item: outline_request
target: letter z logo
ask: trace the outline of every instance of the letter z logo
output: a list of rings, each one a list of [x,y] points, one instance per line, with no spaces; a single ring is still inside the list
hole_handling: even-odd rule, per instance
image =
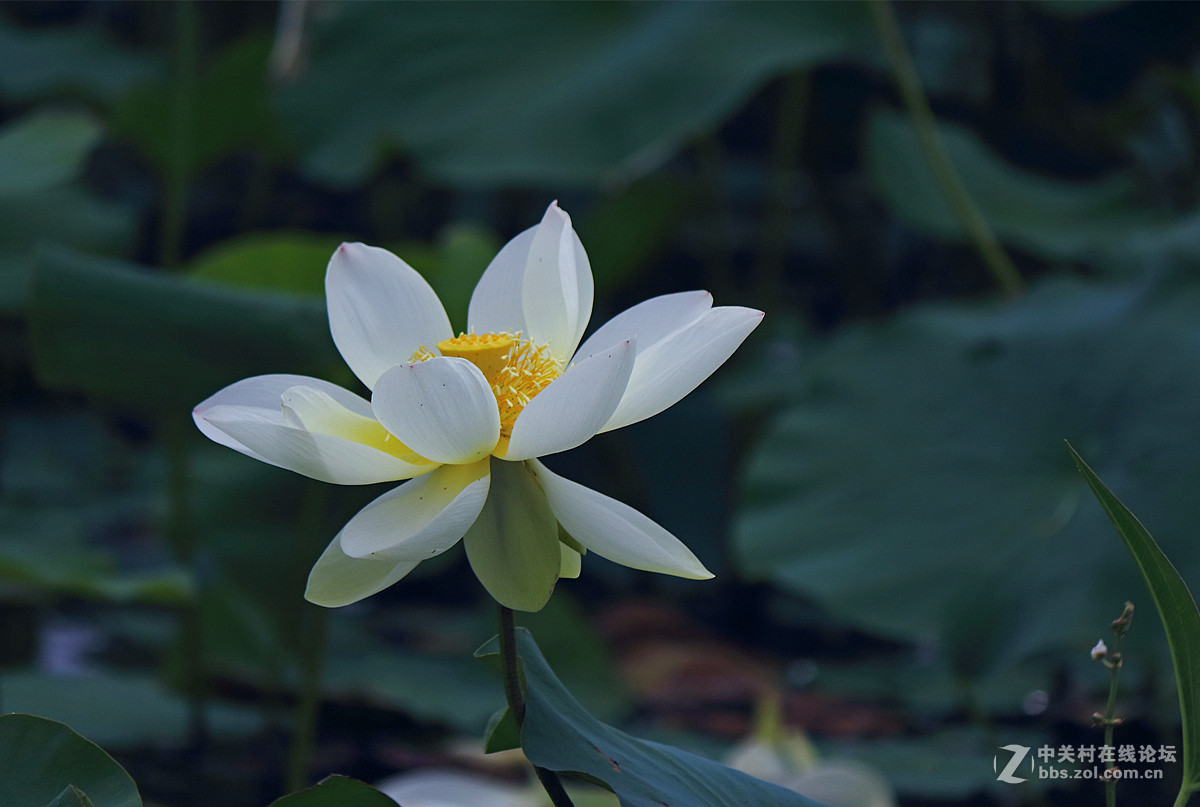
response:
[[[1014,744],[1000,747],[1000,750],[1011,752],[1011,757],[1003,769],[997,773],[997,779],[1002,782],[1013,784],[1024,782],[1025,778],[1013,775],[1029,752],[1031,748]],[[996,771],[998,764],[998,754],[993,758],[993,770]],[[1032,760],[1030,760],[1030,766],[1032,771]]]

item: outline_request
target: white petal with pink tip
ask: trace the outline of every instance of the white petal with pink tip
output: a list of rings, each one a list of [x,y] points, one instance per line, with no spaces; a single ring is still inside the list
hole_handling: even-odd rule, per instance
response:
[[[373,389],[378,378],[392,366],[408,362],[419,347],[432,345],[453,335],[446,313],[436,294],[423,277],[402,260],[386,250],[357,243],[345,243],[332,255],[326,275],[325,284],[331,334],[339,351],[350,367],[369,389]]]
[[[551,204],[539,225],[522,232],[505,245],[491,262],[475,288],[469,308],[468,323],[472,333],[521,332],[524,337],[549,347],[553,356],[563,364],[571,357],[590,319],[594,293],[590,264],[568,216],[555,204]]]

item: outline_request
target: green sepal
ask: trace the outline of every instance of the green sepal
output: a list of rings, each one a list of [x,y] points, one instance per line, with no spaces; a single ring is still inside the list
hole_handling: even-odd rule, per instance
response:
[[[490,754],[520,748],[520,734],[521,730],[510,707],[506,707],[494,713],[489,722],[485,732],[484,743],[484,754]]]
[[[498,603],[513,610],[535,612],[545,606],[553,591],[561,566],[557,523],[543,492],[524,462],[509,462],[492,458],[490,492],[479,516],[466,532],[463,541],[469,563],[479,580]]]
[[[559,523],[558,528],[558,535],[561,542],[572,549],[580,555],[586,555],[588,550],[572,536]]]

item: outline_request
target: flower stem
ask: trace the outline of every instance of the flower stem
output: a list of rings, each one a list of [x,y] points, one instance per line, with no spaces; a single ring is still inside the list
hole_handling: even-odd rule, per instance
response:
[[[1133,614],[1133,604],[1127,602],[1121,615],[1112,622],[1112,629],[1115,636],[1113,651],[1107,653],[1104,663],[1110,672],[1109,691],[1104,715],[1100,719],[1104,727],[1104,748],[1113,749],[1115,726],[1122,721],[1115,716],[1116,702],[1120,672],[1123,665],[1123,658],[1121,652],[1123,640],[1129,629]],[[1116,803],[1115,785],[1117,778],[1109,773],[1117,767],[1114,760],[1104,776],[1106,807],[1115,807]]]
[[[512,609],[499,605],[500,624],[499,639],[505,694],[508,705],[519,726],[523,725],[526,713],[526,705],[521,686],[517,657],[514,615]],[[533,765],[536,775],[555,807],[574,807],[555,771]]]
[[[515,626],[513,610],[501,605],[499,609],[500,617],[500,631],[499,636],[506,700],[518,724],[523,724],[526,710],[523,694],[520,687],[515,640]]]
[[[937,130],[933,114],[911,56],[906,46],[893,8],[889,0],[872,0],[871,6],[874,23],[917,135],[923,154],[941,190],[964,231],[1000,287],[1010,296],[1018,295],[1024,286],[1024,281],[971,198],[950,159]]]
[[[1110,672],[1110,682],[1108,698],[1105,713],[1104,747],[1113,748],[1115,721],[1114,717],[1119,675],[1121,666],[1119,658],[1112,666]],[[1106,807],[1115,807],[1116,803],[1115,778],[1105,777],[1105,793]]]

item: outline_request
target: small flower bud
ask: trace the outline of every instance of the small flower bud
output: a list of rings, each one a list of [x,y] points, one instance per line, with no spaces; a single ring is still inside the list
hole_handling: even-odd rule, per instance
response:
[[[1118,637],[1122,637],[1127,634],[1130,628],[1134,610],[1134,605],[1130,602],[1126,602],[1123,610],[1120,616],[1112,622],[1112,630]]]
[[[1090,654],[1094,660],[1102,660],[1106,658],[1108,650],[1103,640],[1101,640],[1091,649]]]

